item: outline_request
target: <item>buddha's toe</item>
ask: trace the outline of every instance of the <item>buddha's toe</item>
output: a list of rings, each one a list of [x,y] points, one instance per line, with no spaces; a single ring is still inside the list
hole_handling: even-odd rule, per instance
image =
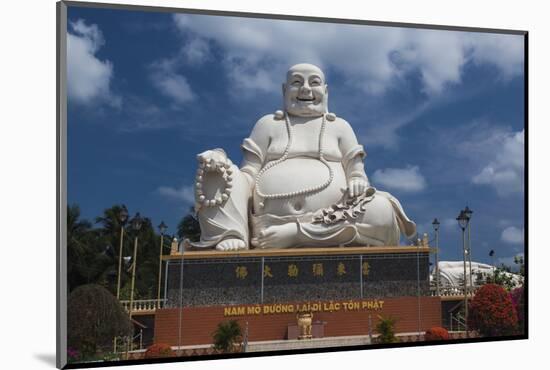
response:
[[[236,250],[241,250],[246,249],[246,245],[244,241],[240,240],[237,240],[236,246]]]
[[[222,251],[230,251],[241,250],[246,248],[246,245],[244,241],[239,239],[228,239],[221,241],[216,247],[217,250]]]

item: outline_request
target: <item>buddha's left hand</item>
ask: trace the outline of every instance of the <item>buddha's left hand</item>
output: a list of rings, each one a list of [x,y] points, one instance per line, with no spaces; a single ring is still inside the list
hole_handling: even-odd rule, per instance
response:
[[[348,180],[348,192],[349,196],[353,198],[363,194],[367,189],[369,187],[369,183],[367,179],[360,177],[354,177]]]

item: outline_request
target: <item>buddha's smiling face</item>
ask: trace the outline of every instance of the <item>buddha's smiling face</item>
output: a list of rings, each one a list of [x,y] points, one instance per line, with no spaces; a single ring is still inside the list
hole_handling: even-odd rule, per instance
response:
[[[289,69],[287,73],[287,79],[283,86],[285,109],[291,115],[307,117],[317,117],[327,112],[328,88],[325,82],[325,77],[323,72],[317,67],[310,64],[297,64]]]

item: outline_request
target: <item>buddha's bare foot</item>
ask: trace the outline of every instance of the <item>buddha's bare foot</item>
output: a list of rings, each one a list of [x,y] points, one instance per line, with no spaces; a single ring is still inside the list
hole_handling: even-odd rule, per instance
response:
[[[257,246],[262,249],[275,248],[286,248],[297,245],[297,241],[298,229],[296,223],[288,223],[281,225],[275,225],[271,226],[260,232],[257,242]]]
[[[244,241],[239,239],[235,239],[231,238],[232,239],[226,239],[222,241],[216,246],[216,250],[223,251],[233,251],[246,249],[246,245]]]

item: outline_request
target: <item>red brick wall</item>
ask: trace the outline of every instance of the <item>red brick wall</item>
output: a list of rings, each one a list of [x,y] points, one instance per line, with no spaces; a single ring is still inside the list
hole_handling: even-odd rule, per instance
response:
[[[248,320],[250,341],[274,340],[285,339],[288,323],[296,323],[296,313],[248,315],[229,317],[224,317],[224,306],[210,306],[208,307],[192,307],[184,308],[182,312],[182,345],[212,344],[212,334],[215,330],[218,323],[230,319],[237,319],[243,328]],[[370,312],[373,327],[377,324],[378,314],[385,317],[390,316],[397,318],[396,333],[413,332],[418,331],[418,297],[400,297],[398,298],[384,298],[383,309],[375,311],[360,310],[356,311],[314,312],[313,320],[326,321],[325,337],[357,335],[368,335],[368,317]],[[175,308],[157,310],[155,320],[155,343],[164,343],[172,345],[178,345],[178,334],[179,310]],[[421,330],[426,330],[434,326],[441,326],[441,303],[439,297],[421,297]],[[348,301],[337,301],[340,303]],[[294,304],[298,302],[288,302]]]

